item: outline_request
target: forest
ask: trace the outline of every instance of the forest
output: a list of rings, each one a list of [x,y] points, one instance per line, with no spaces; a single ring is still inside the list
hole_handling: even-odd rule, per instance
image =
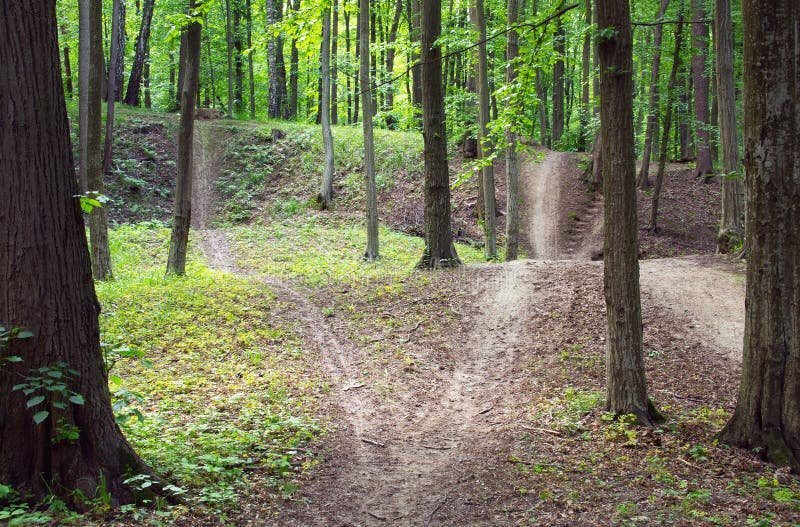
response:
[[[800,526],[800,3],[787,0],[0,0],[0,452],[0,525],[18,526],[633,526]]]

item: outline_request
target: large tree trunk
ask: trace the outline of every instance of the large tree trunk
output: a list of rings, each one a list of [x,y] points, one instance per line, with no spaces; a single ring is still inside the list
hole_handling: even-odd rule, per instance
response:
[[[492,154],[492,148],[488,127],[490,120],[488,69],[488,65],[486,41],[486,18],[483,0],[475,0],[475,19],[478,36],[478,76],[477,89],[479,105],[478,134],[478,156],[483,163],[481,179],[484,209],[484,215],[485,255],[487,259],[493,259],[497,256],[495,227],[496,219],[494,168],[492,161],[485,162]]]
[[[420,68],[422,91],[423,128],[425,175],[425,251],[417,267],[427,268],[454,267],[460,265],[453,241],[451,229],[449,172],[447,158],[447,138],[445,124],[444,96],[442,82],[441,48],[437,42],[441,32],[441,0],[422,0],[421,33],[421,61]]]
[[[195,106],[195,99],[197,95],[200,68],[201,24],[195,21],[189,25],[186,31],[186,53],[185,76],[181,93],[180,124],[178,134],[178,153],[175,195],[175,206],[167,266],[167,274],[184,275],[191,218],[193,140]],[[190,12],[196,8],[196,0],[190,0]]]
[[[642,158],[642,162],[638,178],[638,187],[644,189],[650,187],[649,170],[654,137],[658,134],[658,125],[660,109],[659,92],[659,82],[661,55],[661,47],[663,32],[662,22],[670,0],[662,0],[658,15],[656,20],[657,24],[654,28],[653,57],[649,94],[647,123]]]
[[[662,138],[660,146],[661,149],[659,159],[659,163],[655,186],[653,190],[649,224],[649,229],[653,232],[658,232],[657,220],[659,209],[660,195],[663,187],[665,175],[666,165],[668,158],[669,135],[672,122],[673,107],[675,99],[675,95],[678,73],[681,66],[681,53],[683,26],[683,6],[681,5],[679,10],[678,21],[675,38],[675,47],[673,55],[673,62],[667,89],[667,101]]]
[[[553,108],[552,144],[555,146],[560,141],[564,131],[564,112],[565,78],[564,80],[565,68],[564,58],[565,52],[565,32],[562,20],[559,17],[553,41],[553,50],[556,55],[556,60],[553,69]]]
[[[512,124],[506,131],[506,176],[507,198],[506,233],[506,242],[507,246],[506,261],[517,260],[518,254],[520,214],[519,175],[519,164],[516,150],[517,146],[517,136]],[[518,34],[515,29],[511,29],[507,35],[507,48],[506,85],[511,86],[516,83],[517,75],[515,62],[519,54]],[[514,28],[517,22],[519,6],[517,0],[508,0],[507,9],[507,24],[509,28]]]
[[[720,253],[729,253],[744,238],[743,219],[744,206],[742,195],[742,183],[738,176],[739,170],[739,158],[736,119],[735,94],[733,25],[729,0],[716,0],[716,45],[717,85],[719,114],[719,131],[722,154],[723,175],[722,182],[722,213],[720,228],[717,239],[717,246]]]
[[[321,52],[321,74],[320,79],[321,83],[320,96],[320,117],[322,128],[325,161],[323,165],[323,176],[318,200],[321,208],[326,209],[331,207],[333,196],[334,154],[330,118],[330,46],[331,30],[330,9],[326,8],[323,13]]]
[[[655,412],[648,399],[642,348],[642,326],[639,279],[633,123],[632,41],[629,4],[628,0],[598,0],[598,30],[601,35],[611,30],[612,36],[599,41],[602,151],[605,208],[604,275],[607,323],[606,368],[607,373],[606,402],[607,409],[617,415],[634,414],[641,424],[652,425],[655,419]]]
[[[706,74],[706,61],[708,50],[708,24],[706,23],[705,0],[692,0],[693,18],[692,26],[693,44],[695,51],[691,64],[694,89],[694,105],[696,129],[695,134],[696,165],[695,176],[699,177],[714,173],[711,157],[709,134],[709,78]]]
[[[377,195],[375,171],[375,155],[374,150],[372,97],[362,96],[362,102],[363,118],[362,123],[364,142],[364,170],[366,197],[367,243],[364,255],[364,260],[373,261],[379,257],[379,243]],[[359,35],[360,61],[359,80],[362,93],[369,93],[371,81],[369,71],[370,44],[367,31],[363,30]],[[359,23],[362,28],[366,28],[369,23],[369,0],[359,0]]]
[[[100,347],[98,320],[99,307],[95,294],[83,221],[76,197],[77,189],[59,66],[55,3],[49,0],[5,0],[0,15],[0,115],[14,117],[0,120],[0,186],[6,193],[0,203],[0,273],[4,287],[0,300],[0,323],[9,328],[24,328],[34,334],[32,338],[11,340],[3,355],[21,357],[21,362],[3,364],[0,375],[0,481],[13,486],[22,495],[37,500],[54,494],[81,511],[93,506],[79,496],[94,500],[102,487],[108,490],[114,505],[131,501],[134,495],[122,482],[131,474],[151,474],[126,441],[114,419]],[[26,407],[31,397],[11,388],[40,367],[56,371],[61,361],[77,374],[62,373],[70,391],[81,397],[70,402],[53,392],[33,392],[46,398],[30,409]],[[91,63],[82,60],[92,87],[96,112],[99,108],[102,52],[91,49]],[[84,2],[81,22],[92,36],[100,32],[100,2]],[[70,428],[78,432],[76,440],[63,439],[63,430]],[[32,417],[39,412],[49,412],[38,426]]]
[[[748,259],[745,331],[741,381],[737,403],[732,419],[721,433],[722,441],[754,451],[779,465],[787,465],[800,473],[800,229],[800,59],[800,7],[795,0],[775,0],[771,2],[744,0],[744,97],[745,119],[744,135],[745,151],[744,161],[747,192],[747,237]]]
[[[135,52],[126,93],[123,102],[128,105],[135,106],[139,106],[139,94],[145,61],[147,57],[148,46],[150,35],[155,0],[145,0],[143,5],[142,14],[142,21],[135,45]]]
[[[88,0],[81,0],[80,5],[79,86],[79,130],[80,172],[79,176],[81,192],[91,192],[96,195],[103,193],[103,163],[101,145],[102,114],[101,103],[101,90],[103,74],[103,57],[101,23],[101,7]],[[91,242],[91,259],[94,276],[103,281],[112,277],[111,265],[108,241],[106,213],[105,208],[99,207],[90,212],[89,225]],[[113,123],[113,97],[109,97],[112,108],[111,122]],[[108,93],[113,93],[113,86]]]

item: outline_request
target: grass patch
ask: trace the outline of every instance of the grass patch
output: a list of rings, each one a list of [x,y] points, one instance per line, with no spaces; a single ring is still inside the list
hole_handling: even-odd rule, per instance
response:
[[[197,257],[190,258],[186,278],[163,278],[169,231],[154,223],[116,228],[110,235],[117,280],[96,285],[102,305],[101,325],[104,342],[133,348],[145,360],[121,359],[110,372],[111,389],[119,416],[131,417],[134,409],[143,412],[145,420],[125,419],[121,426],[137,451],[160,473],[188,492],[189,501],[222,510],[235,503],[240,492],[246,487],[247,473],[256,472],[274,486],[276,492],[291,493],[295,486],[293,479],[310,461],[301,447],[324,431],[312,415],[313,396],[321,390],[320,381],[307,366],[315,363],[291,328],[275,316],[280,307],[273,293],[260,284],[207,268]]]

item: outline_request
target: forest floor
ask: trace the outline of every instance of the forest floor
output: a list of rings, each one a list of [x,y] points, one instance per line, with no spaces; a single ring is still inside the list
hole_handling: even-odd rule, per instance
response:
[[[651,397],[666,417],[657,429],[640,428],[628,420],[611,421],[603,410],[605,311],[602,289],[603,262],[592,262],[600,249],[602,202],[581,187],[580,155],[551,152],[530,155],[523,166],[525,250],[536,259],[500,264],[471,263],[451,272],[415,272],[397,245],[411,242],[382,229],[383,260],[376,265],[357,262],[355,245],[363,242],[354,206],[323,214],[306,209],[270,223],[258,213],[254,224],[236,227],[220,221],[219,179],[225,162],[216,124],[199,123],[196,145],[194,246],[212,269],[268,291],[279,321],[290,325],[301,346],[312,350],[301,367],[292,359],[285,376],[322,377],[312,408],[327,432],[297,447],[303,466],[293,478],[294,492],[277,492],[271,475],[253,469],[235,502],[221,514],[183,510],[168,521],[171,525],[380,526],[788,525],[800,525],[800,482],[751,454],[716,444],[715,435],[730,416],[738,385],[744,310],[743,265],[709,254],[642,260],[641,273],[646,365]],[[680,232],[643,242],[643,257],[673,250],[682,255],[708,242],[708,235]],[[680,209],[682,196],[699,191],[683,178],[665,204]],[[466,262],[477,262],[477,252],[462,244],[458,247]],[[334,236],[333,241],[303,237],[311,232]],[[665,245],[671,235],[684,241]],[[115,525],[135,525],[122,518]],[[669,182],[682,178],[677,170]]]

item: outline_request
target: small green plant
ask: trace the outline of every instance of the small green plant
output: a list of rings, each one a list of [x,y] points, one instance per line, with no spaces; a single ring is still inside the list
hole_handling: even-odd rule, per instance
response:
[[[632,414],[627,414],[617,415],[610,412],[606,412],[601,417],[601,421],[607,425],[604,431],[606,439],[616,442],[622,442],[624,446],[632,447],[638,445],[638,437],[637,430],[638,420],[636,416]]]
[[[83,396],[70,389],[68,385],[70,380],[79,377],[79,372],[70,368],[65,362],[58,362],[52,365],[32,370],[33,375],[25,376],[25,382],[14,386],[11,391],[20,391],[29,398],[26,403],[27,408],[35,410],[42,405],[53,410],[66,410],[69,404],[81,405],[85,402]],[[77,439],[75,431],[64,425],[61,420],[57,420],[57,426],[64,426],[63,430],[59,428],[55,439]],[[35,412],[33,416],[34,423],[39,425],[50,416],[51,410],[42,409]]]
[[[15,339],[27,339],[34,336],[32,332],[19,328],[6,329],[5,327],[0,326],[0,370],[4,363],[15,363],[22,362],[23,359],[17,355],[4,355],[9,346],[11,341]]]

